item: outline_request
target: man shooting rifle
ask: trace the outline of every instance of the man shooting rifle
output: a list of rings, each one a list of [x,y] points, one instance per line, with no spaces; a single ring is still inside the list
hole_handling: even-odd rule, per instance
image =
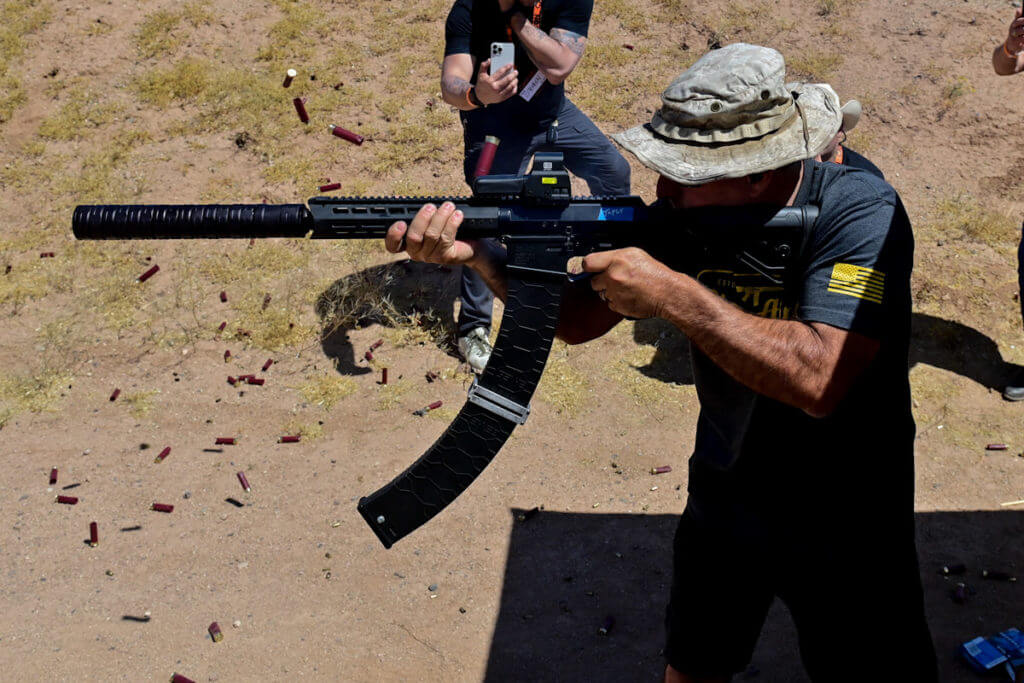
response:
[[[782,285],[740,262],[707,263],[691,276],[674,270],[636,246],[590,254],[583,261],[590,283],[567,286],[557,335],[569,343],[581,343],[602,335],[625,317],[665,317],[689,338],[701,411],[690,468],[688,501],[676,534],[673,585],[667,612],[666,682],[725,681],[747,666],[771,602],[777,595],[789,606],[799,633],[802,660],[814,681],[937,680],[934,652],[925,618],[914,536],[913,422],[907,369],[913,241],[909,220],[896,192],[882,180],[862,170],[810,160],[827,148],[841,122],[840,103],[831,88],[786,85],[783,56],[767,48],[736,43],[705,55],[667,87],[652,121],[612,137],[658,175],[657,197],[677,208],[732,207],[753,204],[820,207],[820,216],[798,253],[792,275]],[[395,222],[384,239],[389,252],[405,251],[415,260],[472,267],[498,296],[506,296],[506,253],[492,242],[458,240],[463,213],[448,203],[424,206],[411,223]],[[900,644],[901,657],[890,659],[881,676],[869,654],[881,644]],[[865,558],[884,570],[865,573]]]

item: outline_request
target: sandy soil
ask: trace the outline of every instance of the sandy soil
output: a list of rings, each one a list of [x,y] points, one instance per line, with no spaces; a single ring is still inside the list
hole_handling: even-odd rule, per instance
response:
[[[3,425],[0,477],[0,663],[6,680],[166,680],[175,671],[198,681],[322,679],[345,681],[658,680],[672,530],[685,501],[686,467],[698,408],[682,336],[658,322],[637,323],[582,347],[558,347],[530,419],[468,491],[434,521],[386,551],[356,514],[356,502],[405,468],[441,433],[466,394],[468,375],[442,343],[409,341],[408,330],[373,323],[269,351],[243,336],[213,334],[218,321],[240,315],[216,296],[224,286],[209,278],[182,294],[188,267],[212,254],[244,260],[247,244],[202,242],[191,246],[135,243],[128,268],[163,267],[147,286],[138,314],[162,313],[145,327],[70,326],[64,340],[68,378],[47,412],[18,412]],[[714,41],[762,41],[804,59],[840,54],[843,61],[827,77],[844,98],[862,98],[867,113],[851,140],[888,174],[918,226],[912,378],[919,431],[917,508],[923,578],[944,681],[976,680],[955,652],[965,639],[1024,624],[1022,586],[979,579],[982,567],[1024,572],[1024,508],[999,505],[1024,497],[1022,406],[1002,402],[998,392],[1016,363],[1023,362],[1012,229],[990,236],[941,232],[944,200],[963,196],[1006,216],[1020,216],[1021,152],[1014,135],[1024,100],[1024,80],[995,77],[988,61],[1012,14],[1011,3],[991,0],[708,3],[674,22],[663,21],[669,2],[598,3],[591,46],[636,45],[626,57],[598,51],[637,92],[622,116],[640,121],[657,102],[656,90]],[[170,54],[142,60],[131,38],[147,15],[178,4],[153,0],[142,4],[58,3],[17,62],[28,96],[0,128],[0,156],[18,157],[68,96],[47,82],[86,84],[99,102],[122,101],[125,114],[66,143],[48,142],[40,171],[84,173],[80,160],[109,146],[113,134],[132,125],[153,135],[109,181],[111,193],[140,185],[131,201],[208,201],[215,189],[220,199],[294,201],[313,193],[312,182],[272,182],[261,175],[269,161],[236,145],[236,128],[185,135],[169,127],[196,114],[195,103],[157,107],[132,101],[128,84],[143,71],[201,51],[263,72],[253,53],[282,13],[275,4],[212,2],[213,16]],[[366,170],[388,138],[387,113],[364,102],[345,104],[345,114],[375,136],[358,153],[296,131],[295,155],[329,157],[332,175],[369,192],[392,194],[397,186],[459,192],[458,130],[451,113],[443,160],[420,160],[395,177]],[[100,268],[69,272],[66,286],[6,308],[0,342],[0,377],[32,373],[53,349],[39,338],[44,325],[78,310]],[[77,203],[52,176],[35,187],[0,180],[4,239],[36,234],[27,245],[6,241],[3,257],[20,271],[41,268],[38,216],[48,199]],[[776,605],[745,680],[804,681],[789,616]],[[396,302],[451,317],[455,274],[415,269],[394,284]],[[435,95],[439,37],[363,64],[358,81],[375,89],[405,55],[430,79],[411,107]],[[390,261],[375,251],[355,262],[333,245],[317,245],[304,274],[327,283]],[[303,396],[298,387],[314,376],[349,376],[355,391],[328,411]],[[291,291],[287,272],[264,283],[298,324],[317,325],[312,303]],[[975,596],[955,605],[940,566],[964,561]],[[70,250],[67,213],[40,233],[58,250]],[[322,435],[294,444],[277,443],[292,421]],[[157,342],[196,320],[205,332],[183,344]],[[447,2],[410,2],[437,19],[421,30],[438,33]],[[250,372],[266,378],[266,385],[231,387],[225,377]],[[634,165],[637,192],[652,199],[653,174]],[[371,43],[373,27],[353,22],[343,38]],[[424,418],[411,412],[437,399],[445,408]],[[885,572],[884,558],[867,557],[864,572]],[[352,4],[323,3],[324,10],[348,16]],[[362,355],[378,338],[386,340],[369,364]],[[216,620],[226,636],[215,644],[206,630]],[[141,396],[150,411],[131,411],[128,396]],[[99,523],[99,546],[86,543],[92,521]],[[608,614],[617,620],[607,637],[597,633]],[[78,496],[75,506],[54,504],[57,494]],[[175,505],[170,515],[149,510],[153,502]],[[539,506],[544,510],[524,522],[516,513]],[[651,467],[669,464],[674,471],[654,478]],[[366,15],[391,9],[357,2]],[[216,437],[236,437],[238,445],[214,446]],[[320,82],[348,79],[339,67]],[[167,445],[173,450],[160,465],[152,460]],[[240,489],[238,471],[246,473],[252,492]],[[1005,452],[984,451],[993,442],[1009,444]],[[624,122],[595,118],[608,131]]]

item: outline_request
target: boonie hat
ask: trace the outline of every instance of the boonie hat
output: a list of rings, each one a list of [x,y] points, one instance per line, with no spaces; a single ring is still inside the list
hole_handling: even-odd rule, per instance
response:
[[[611,136],[614,140],[637,157],[644,165],[684,185],[698,185],[720,179],[741,177],[782,167],[796,161],[815,157],[829,144],[843,121],[838,96],[829,86],[821,84],[785,84],[785,60],[777,50],[738,42],[708,53],[674,80],[662,95],[662,106],[648,123]]]

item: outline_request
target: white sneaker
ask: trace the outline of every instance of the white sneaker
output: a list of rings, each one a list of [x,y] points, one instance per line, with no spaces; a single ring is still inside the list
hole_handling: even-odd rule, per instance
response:
[[[461,355],[469,364],[475,372],[482,373],[490,357],[492,349],[485,327],[477,327],[458,339],[458,348]]]

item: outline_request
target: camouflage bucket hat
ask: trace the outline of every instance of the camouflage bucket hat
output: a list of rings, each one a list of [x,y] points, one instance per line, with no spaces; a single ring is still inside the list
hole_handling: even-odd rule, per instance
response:
[[[654,115],[651,122],[611,136],[650,168],[684,185],[698,185],[724,178],[735,178],[779,168],[796,161],[814,157],[826,147],[839,129],[842,121],[838,96],[829,86],[816,84],[785,84],[785,61],[780,53],[770,48],[740,43],[707,53],[672,82],[662,95],[662,106]]]

